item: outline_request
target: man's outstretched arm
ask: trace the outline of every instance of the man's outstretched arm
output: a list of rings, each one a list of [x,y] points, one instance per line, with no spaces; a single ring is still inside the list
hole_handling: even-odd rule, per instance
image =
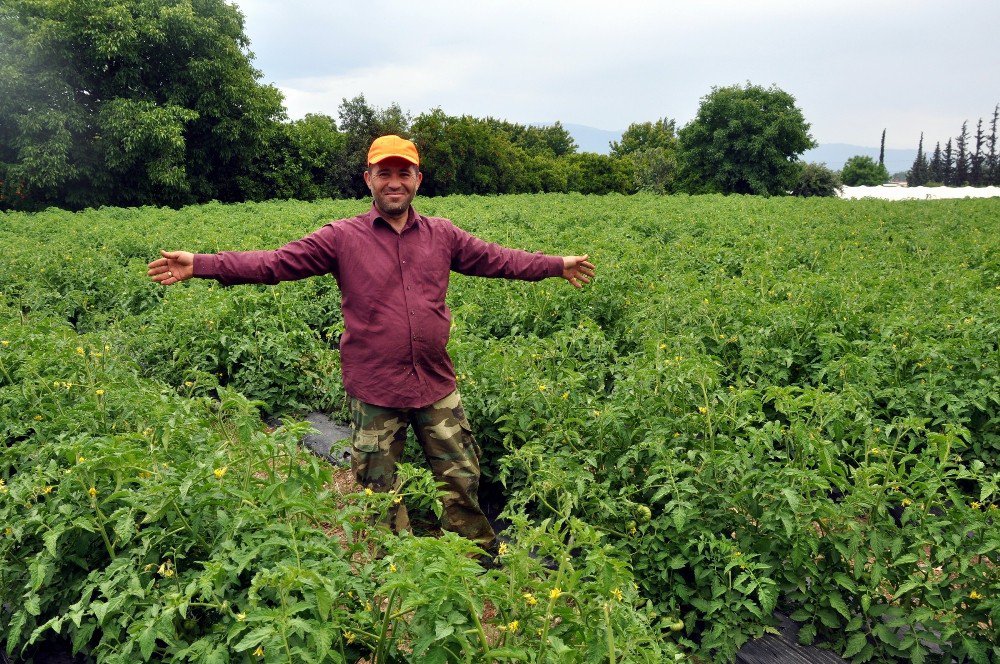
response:
[[[561,276],[578,289],[589,282],[595,275],[594,265],[588,260],[589,256],[555,256],[509,248],[482,240],[453,225],[454,239],[451,268],[460,273],[472,276],[494,277],[535,281],[550,277]]]
[[[318,231],[275,250],[239,251],[226,251],[213,254],[195,254],[184,251],[161,251],[161,257],[149,263],[147,275],[155,282],[169,286],[194,277],[215,279],[225,286],[254,283],[259,284],[273,284],[328,273],[334,268],[337,254],[337,233],[336,224],[328,224]]]

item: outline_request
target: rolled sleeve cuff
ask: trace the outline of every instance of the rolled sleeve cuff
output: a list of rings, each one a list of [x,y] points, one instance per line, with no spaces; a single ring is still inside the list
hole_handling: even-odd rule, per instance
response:
[[[218,278],[218,256],[211,254],[195,254],[193,260],[193,276],[197,278]]]
[[[564,262],[562,256],[549,256],[550,260],[548,265],[546,265],[545,277],[558,277],[562,276],[564,269]]]

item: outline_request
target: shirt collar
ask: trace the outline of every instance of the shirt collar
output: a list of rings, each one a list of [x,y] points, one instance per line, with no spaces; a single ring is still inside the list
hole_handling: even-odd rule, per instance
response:
[[[424,219],[421,215],[416,212],[415,208],[411,205],[408,210],[407,220],[402,230],[404,232],[408,230]],[[366,216],[369,222],[373,227],[376,221],[381,220],[384,224],[389,225],[387,221],[383,219],[374,203]]]

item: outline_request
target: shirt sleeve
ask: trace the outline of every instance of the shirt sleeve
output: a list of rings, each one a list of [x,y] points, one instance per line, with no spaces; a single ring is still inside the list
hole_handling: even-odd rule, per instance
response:
[[[561,275],[563,271],[563,259],[559,256],[554,256],[503,247],[497,244],[484,241],[453,225],[454,239],[451,267],[453,271],[472,276],[493,277],[534,281]]]
[[[336,224],[328,224],[311,234],[275,250],[234,252],[226,251],[213,254],[194,254],[194,277],[215,279],[225,286],[241,284],[275,284],[282,281],[297,280],[335,271],[337,258],[337,235]]]

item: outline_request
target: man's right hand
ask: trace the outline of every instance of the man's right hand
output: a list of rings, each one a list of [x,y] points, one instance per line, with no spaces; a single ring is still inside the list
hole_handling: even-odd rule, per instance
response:
[[[153,281],[165,285],[172,285],[193,277],[193,265],[194,253],[182,251],[174,251],[170,252],[161,250],[162,258],[154,260],[148,264],[149,269],[147,275],[151,277]]]

